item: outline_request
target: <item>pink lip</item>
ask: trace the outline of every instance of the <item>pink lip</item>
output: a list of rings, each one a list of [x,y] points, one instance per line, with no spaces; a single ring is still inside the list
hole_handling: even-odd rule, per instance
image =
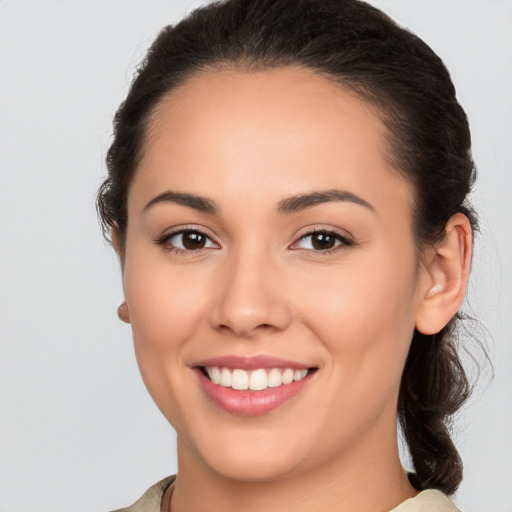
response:
[[[257,356],[239,356],[232,355],[228,356],[214,357],[194,363],[192,366],[211,367],[215,366],[233,369],[237,368],[246,370],[250,370],[272,368],[281,368],[304,369],[310,368],[312,366],[294,361],[272,356],[261,355]]]
[[[271,411],[282,405],[297,395],[310,381],[311,373],[301,380],[284,385],[259,391],[240,390],[236,390],[219,385],[212,382],[203,374],[201,370],[197,369],[197,373],[201,386],[208,397],[217,405],[227,412],[244,416],[259,416]]]
[[[263,356],[247,357],[231,356],[211,358],[201,361],[194,365],[201,387],[209,399],[218,406],[229,413],[245,416],[258,416],[269,412],[279,407],[298,395],[311,380],[313,373],[309,373],[305,378],[291,383],[259,391],[241,390],[236,390],[213,383],[203,372],[202,367],[211,367],[238,368],[246,370],[253,370],[261,368],[281,368],[304,369],[310,368],[309,366],[298,362],[275,357]]]

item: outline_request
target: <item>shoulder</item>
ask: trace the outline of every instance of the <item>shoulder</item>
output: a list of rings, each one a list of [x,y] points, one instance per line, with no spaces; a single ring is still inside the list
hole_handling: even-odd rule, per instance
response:
[[[416,497],[407,500],[389,512],[460,512],[451,500],[444,494],[440,491],[431,489],[420,492]]]
[[[449,498],[444,494],[437,490],[426,490],[421,492],[415,497],[407,500],[389,512],[460,512]],[[166,490],[174,481],[176,477],[173,475],[162,480],[149,488],[140,499],[130,506],[125,508],[119,509],[112,512],[160,512],[161,501]]]
[[[174,481],[176,477],[173,475],[162,480],[149,488],[140,499],[130,506],[125,508],[119,509],[112,512],[160,512],[161,508],[161,502],[164,494],[167,489]]]

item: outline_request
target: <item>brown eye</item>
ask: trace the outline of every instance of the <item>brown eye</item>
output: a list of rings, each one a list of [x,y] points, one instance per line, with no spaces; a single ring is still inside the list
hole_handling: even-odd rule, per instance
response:
[[[185,230],[183,231],[177,232],[165,237],[161,243],[181,251],[193,251],[208,248],[219,248],[210,238],[200,231],[190,230]]]
[[[195,232],[188,232],[182,234],[182,243],[185,249],[192,250],[200,249],[205,247],[206,241],[206,237],[199,233]]]
[[[314,249],[319,250],[324,250],[333,248],[336,244],[336,238],[330,234],[326,233],[317,233],[311,236],[311,244]]]
[[[344,246],[352,246],[353,244],[349,239],[335,232],[319,230],[302,236],[292,247],[292,249],[300,249],[319,252],[326,252]]]

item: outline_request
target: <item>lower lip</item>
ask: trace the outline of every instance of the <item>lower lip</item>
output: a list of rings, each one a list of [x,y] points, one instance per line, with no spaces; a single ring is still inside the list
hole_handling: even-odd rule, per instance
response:
[[[281,406],[299,394],[310,381],[311,373],[302,379],[288,384],[275,387],[270,387],[260,391],[238,390],[215,384],[203,374],[201,370],[197,368],[197,373],[203,389],[207,396],[217,405],[221,408],[230,413],[245,416],[259,416],[271,411]]]

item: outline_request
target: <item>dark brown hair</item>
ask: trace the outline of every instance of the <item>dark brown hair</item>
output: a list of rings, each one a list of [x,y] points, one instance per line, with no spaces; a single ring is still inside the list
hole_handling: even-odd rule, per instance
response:
[[[146,130],[151,114],[165,95],[195,74],[224,67],[247,70],[293,66],[301,66],[327,77],[375,106],[387,128],[390,157],[397,172],[414,185],[415,192],[413,217],[415,234],[419,246],[439,240],[450,217],[458,212],[466,214],[475,230],[476,218],[466,199],[475,178],[475,170],[470,151],[470,134],[466,115],[457,100],[449,74],[439,57],[418,37],[397,25],[381,11],[359,0],[228,0],[210,4],[197,10],[176,25],[164,27],[150,48],[132,84],[128,95],[117,111],[114,122],[114,138],[107,156],[108,176],[99,191],[97,205],[106,238],[116,224],[124,241],[128,221],[127,194],[143,150]],[[451,417],[468,398],[470,387],[456,348],[455,319],[438,334],[429,337],[415,331],[403,374],[398,405],[398,416],[416,471],[415,485],[419,488],[437,488],[452,494],[462,480],[462,463],[450,436],[448,427]]]

